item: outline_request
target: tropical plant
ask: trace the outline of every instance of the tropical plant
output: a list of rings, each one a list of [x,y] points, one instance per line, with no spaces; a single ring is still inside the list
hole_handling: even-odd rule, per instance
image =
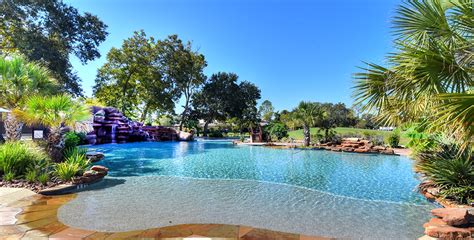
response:
[[[55,174],[60,180],[65,181],[70,181],[76,174],[79,170],[79,166],[75,163],[63,162],[55,165]]]
[[[17,117],[29,125],[38,124],[49,127],[50,131],[47,138],[47,151],[51,158],[53,160],[57,162],[63,159],[63,151],[65,144],[64,135],[68,130],[67,126],[74,126],[75,122],[78,121],[84,120],[90,117],[90,112],[85,106],[76,102],[66,95],[56,95],[58,96],[46,97],[34,96],[29,98],[26,103],[24,110],[15,110],[14,113]]]
[[[3,180],[8,182],[12,181],[15,177],[15,174],[13,172],[9,171],[4,173],[2,179],[3,177]]]
[[[51,78],[51,74],[48,69],[36,63],[29,62],[22,57],[17,55],[10,57],[0,57],[0,105],[9,109],[21,108],[29,96],[37,94],[46,95],[55,93],[57,89],[57,85],[54,79]],[[13,114],[8,114],[4,122],[7,140],[21,140],[21,132],[23,125]]]
[[[399,50],[388,58],[388,67],[370,63],[363,67],[364,72],[355,74],[356,81],[354,94],[356,99],[356,103],[362,105],[364,110],[368,112],[378,112],[378,119],[389,125],[397,125],[404,123],[425,120],[429,123],[426,131],[433,132],[442,132],[447,135],[451,135],[463,140],[464,147],[469,146],[472,141],[474,121],[474,109],[472,88],[474,84],[473,71],[474,73],[473,54],[474,42],[472,38],[474,34],[474,14],[472,0],[443,1],[439,0],[424,0],[422,1],[408,1],[398,9],[394,22],[395,36],[395,47]]]
[[[38,162],[47,161],[46,157],[40,150],[33,146],[28,146],[27,144],[19,142],[8,142],[0,146],[0,171],[5,174],[10,173],[16,176],[21,176],[25,174],[29,168],[34,167]]]
[[[25,180],[31,183],[35,182],[37,179],[37,172],[33,170],[28,170],[25,175]]]
[[[44,185],[49,181],[49,174],[47,173],[44,173],[40,174],[37,178],[40,183]]]
[[[302,101],[292,112],[291,115],[294,120],[299,126],[303,127],[304,143],[304,147],[309,146],[311,141],[311,137],[310,128],[316,124],[318,120],[322,118],[325,113],[319,104],[311,102]]]
[[[464,203],[469,200],[474,200],[473,190],[474,186],[474,159],[471,151],[464,148],[453,139],[449,137],[439,136],[434,139],[435,145],[422,151],[415,153],[415,157],[417,160],[416,168],[423,173],[436,185],[441,189],[441,195],[448,198],[451,198],[459,202]]]
[[[64,152],[65,162],[71,164],[76,164],[78,168],[78,173],[81,173],[85,171],[89,167],[90,163],[86,156],[87,149],[74,147],[75,148],[66,149]]]

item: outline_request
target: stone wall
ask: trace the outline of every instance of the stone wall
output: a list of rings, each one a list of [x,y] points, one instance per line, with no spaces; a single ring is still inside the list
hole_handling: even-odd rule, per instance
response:
[[[341,143],[331,143],[320,144],[315,147],[322,149],[343,152],[369,153],[376,153],[387,154],[391,155],[395,154],[393,149],[382,146],[375,146],[371,141],[355,138],[344,138]]]

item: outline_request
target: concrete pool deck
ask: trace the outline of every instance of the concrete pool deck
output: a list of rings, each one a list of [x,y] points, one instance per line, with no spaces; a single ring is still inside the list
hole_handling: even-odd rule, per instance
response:
[[[268,230],[243,226],[219,224],[188,224],[166,227],[124,232],[102,232],[86,230],[70,227],[62,223],[58,219],[57,214],[58,210],[61,206],[75,198],[75,194],[56,196],[43,196],[26,189],[16,188],[0,188],[0,239],[172,239],[176,240],[183,239],[192,239],[247,240],[260,239],[264,240],[268,239],[295,240],[327,240],[332,238],[318,237],[272,231]]]

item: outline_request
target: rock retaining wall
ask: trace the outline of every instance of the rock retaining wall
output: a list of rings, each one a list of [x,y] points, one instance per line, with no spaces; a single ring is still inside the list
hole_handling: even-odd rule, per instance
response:
[[[326,150],[342,152],[346,152],[367,153],[378,153],[383,154],[394,155],[395,154],[393,149],[382,146],[375,146],[371,141],[355,138],[347,138],[342,140],[341,144],[333,143],[327,143],[316,145],[317,148]]]

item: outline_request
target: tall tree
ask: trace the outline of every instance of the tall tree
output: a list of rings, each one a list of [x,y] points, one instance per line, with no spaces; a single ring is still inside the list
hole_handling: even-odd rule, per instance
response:
[[[388,58],[389,66],[385,67],[372,63],[368,63],[363,72],[356,74],[355,91],[356,103],[362,105],[367,112],[378,112],[379,119],[388,124],[397,125],[401,123],[426,121],[430,123],[430,130],[434,132],[439,131],[459,139],[464,138],[464,143],[471,143],[474,135],[473,99],[474,73],[473,55],[474,43],[474,13],[472,0],[445,1],[439,0],[425,0],[421,1],[409,1],[400,6],[394,19],[395,39],[394,43],[397,51]]]
[[[47,95],[56,93],[59,87],[56,82],[51,76],[50,71],[46,68],[36,63],[29,62],[20,56],[7,57],[0,58],[0,106],[13,110],[13,109],[22,108],[28,96],[35,95]],[[8,114],[5,121],[6,139],[9,140],[20,140],[23,126],[23,123],[17,119],[12,114]]]
[[[157,111],[164,112],[168,112],[173,111],[174,103],[178,98],[175,88],[172,76],[167,75],[168,63],[166,60],[167,49],[164,45],[169,44],[165,41],[155,41],[153,37],[148,38],[143,30],[134,33],[134,35],[124,41],[121,48],[112,48],[107,55],[107,62],[99,69],[94,88],[94,95],[101,101],[108,105],[117,107],[126,115],[145,121],[150,114]]]
[[[204,120],[204,136],[207,136],[209,123],[215,120],[222,121],[230,118],[239,116],[247,106],[243,101],[235,97],[235,93],[239,93],[240,87],[237,82],[238,76],[233,73],[222,73],[221,72],[212,75],[205,83],[201,90],[194,95],[192,102],[193,111],[197,113],[197,117]]]
[[[266,100],[262,102],[262,103],[259,107],[259,114],[262,119],[263,120],[269,122],[272,120],[274,113],[274,108],[271,101],[267,100]]]
[[[81,95],[80,79],[74,71],[69,60],[69,55],[75,55],[83,64],[100,56],[98,49],[98,45],[105,40],[107,35],[106,26],[98,17],[87,12],[82,14],[75,8],[64,3],[60,0],[40,1],[42,0],[1,0],[0,5],[0,47],[2,53],[12,53],[19,52],[24,55],[31,61],[40,61],[51,71],[60,84],[63,90],[74,95]]]
[[[203,71],[207,64],[204,56],[193,49],[191,42],[183,43],[181,39],[179,39],[177,35],[170,35],[163,45],[165,54],[164,62],[166,62],[167,69],[166,73],[166,77],[171,78],[176,88],[176,92],[179,97],[184,97],[183,111],[181,114],[179,129],[182,130],[183,125],[187,118],[191,113],[190,109],[191,100],[194,95],[199,88],[199,87],[203,85],[206,78]]]

